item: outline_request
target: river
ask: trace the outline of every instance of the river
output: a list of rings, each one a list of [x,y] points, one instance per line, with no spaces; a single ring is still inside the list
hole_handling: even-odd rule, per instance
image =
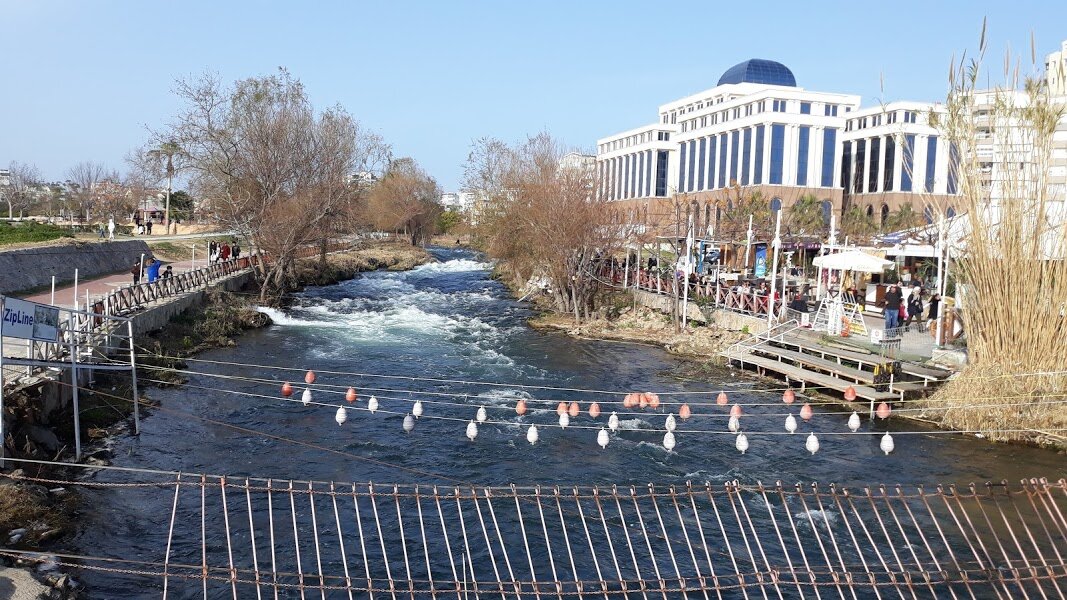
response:
[[[880,435],[844,436],[848,414],[832,408],[816,408],[814,418],[794,435],[781,435],[784,409],[776,393],[759,393],[759,382],[726,370],[714,381],[687,381],[674,376],[679,362],[661,350],[639,345],[584,340],[528,328],[529,307],[512,300],[503,286],[489,278],[489,266],[479,255],[465,250],[433,249],[437,261],[406,272],[374,272],[340,284],[305,290],[289,310],[269,311],[276,324],[243,336],[237,346],[201,354],[188,368],[205,373],[274,380],[271,384],[193,374],[185,387],[149,390],[166,408],[143,420],[141,436],[117,439],[115,466],[299,480],[503,484],[671,483],[738,480],[749,482],[927,483],[1013,480],[1031,476],[1063,477],[1064,458],[1052,452],[932,432],[896,436],[896,451],[887,457],[877,448]],[[165,490],[90,489],[74,551],[98,556],[159,558],[166,543],[171,497]],[[526,388],[519,385],[592,390],[655,390],[666,401],[693,401],[695,416],[681,425],[673,453],[662,447],[664,411],[625,416],[606,449],[598,448],[591,418],[583,414],[565,431],[556,426],[555,401],[619,401],[620,396]],[[378,414],[352,409],[341,427],[335,421],[334,408],[282,400],[277,388],[284,379],[292,380],[300,397],[302,372],[280,371],[269,366],[311,368],[319,372],[318,383],[360,389],[356,408],[366,407],[368,387],[381,399]],[[736,452],[732,435],[694,432],[727,429],[723,408],[695,406],[710,401],[724,388],[734,402],[773,404],[747,408],[742,421],[752,446],[745,455]],[[156,587],[131,587],[128,579],[85,572],[91,598],[129,598],[157,595]],[[482,425],[474,442],[464,437],[466,426],[479,406],[486,406],[490,422]],[[401,424],[416,398],[422,398],[425,414],[408,434]],[[814,456],[803,448],[807,432],[820,433],[821,448]],[[530,399],[531,411],[521,418],[513,411],[517,398]],[[539,424],[540,441],[534,446],[525,441],[529,423]],[[343,396],[316,393],[315,400],[343,405]],[[121,474],[99,472],[95,481],[124,480]],[[436,381],[334,374],[328,372],[422,378]],[[916,425],[891,419],[892,428],[915,430]],[[453,396],[421,395],[416,392],[442,392]],[[270,396],[240,396],[228,390]]]

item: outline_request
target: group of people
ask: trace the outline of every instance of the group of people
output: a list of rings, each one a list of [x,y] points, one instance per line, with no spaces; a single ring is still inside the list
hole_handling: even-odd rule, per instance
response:
[[[901,328],[905,331],[909,331],[912,324],[916,325],[922,332],[930,321],[937,318],[941,300],[939,294],[934,293],[930,296],[928,304],[923,302],[923,289],[920,284],[913,287],[906,298],[903,291],[897,284],[891,284],[887,289],[884,299],[885,304],[884,309],[885,327],[886,331]],[[924,310],[926,314],[924,319]]]
[[[225,241],[221,243],[213,241],[209,243],[209,258],[212,263],[229,260],[230,258],[236,259],[240,258],[241,249],[235,237],[231,244]]]
[[[161,271],[163,264],[158,258],[152,257],[147,257],[142,265],[139,261],[133,265],[130,271],[133,278],[133,285],[140,284],[142,276],[146,277],[148,284],[160,279],[167,279],[173,276],[173,267],[169,265]]]

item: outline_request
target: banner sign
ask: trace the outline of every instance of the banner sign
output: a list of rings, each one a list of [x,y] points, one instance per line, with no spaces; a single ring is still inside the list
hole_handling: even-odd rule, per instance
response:
[[[4,306],[0,330],[3,336],[49,342],[57,342],[59,337],[59,308],[9,297],[4,297]]]
[[[755,252],[755,262],[754,275],[757,279],[766,277],[767,273],[767,245],[757,245]]]

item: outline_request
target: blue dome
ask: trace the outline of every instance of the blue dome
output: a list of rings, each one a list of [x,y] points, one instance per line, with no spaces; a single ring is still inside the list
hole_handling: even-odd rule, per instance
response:
[[[752,83],[796,87],[796,82],[793,73],[784,65],[775,61],[760,59],[750,59],[733,66],[722,74],[717,85],[745,83]]]

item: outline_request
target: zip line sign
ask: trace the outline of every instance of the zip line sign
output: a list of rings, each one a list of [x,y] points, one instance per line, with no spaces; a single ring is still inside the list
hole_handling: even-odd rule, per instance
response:
[[[59,337],[59,308],[54,306],[40,304],[10,297],[4,297],[2,303],[3,307],[2,322],[0,322],[0,331],[4,336],[22,339],[50,342],[57,342]]]

